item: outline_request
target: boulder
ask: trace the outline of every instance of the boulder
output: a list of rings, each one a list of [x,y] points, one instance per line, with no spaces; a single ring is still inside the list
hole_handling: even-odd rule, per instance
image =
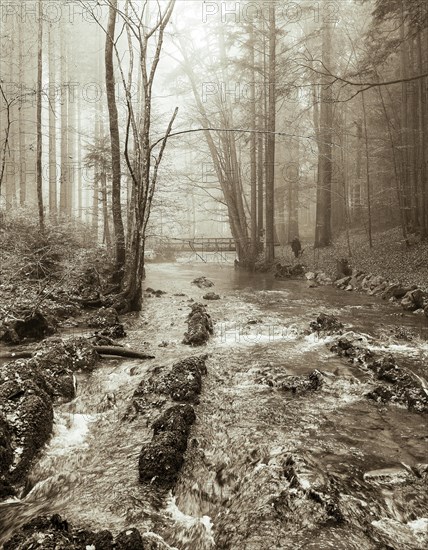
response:
[[[88,342],[81,337],[66,341],[55,339],[45,341],[35,355],[30,360],[18,360],[0,366],[0,416],[3,420],[0,424],[0,475],[9,483],[22,482],[33,460],[51,435],[53,420],[53,405],[56,400],[68,401],[75,396],[75,383],[73,371],[88,365],[88,361],[92,366],[99,357]],[[12,462],[9,458],[12,451]]]
[[[200,288],[208,288],[214,286],[214,283],[206,278],[205,276],[201,276],[203,277],[195,278],[192,282],[192,284],[194,284]]]
[[[420,289],[414,289],[416,290],[411,290],[407,292],[403,298],[400,303],[402,308],[408,311],[413,311],[424,307],[424,300],[425,296],[424,292]]]
[[[310,329],[314,332],[327,332],[329,333],[341,331],[345,326],[340,322],[338,320],[335,316],[322,313],[317,317],[316,321],[312,321],[310,324]]]
[[[151,296],[160,297],[166,294],[166,291],[160,290],[161,289],[155,290],[149,286],[145,291],[147,293],[153,295]]]
[[[372,288],[368,293],[370,295],[377,295],[383,293],[383,292],[387,286],[387,281],[383,281],[378,285]]]
[[[191,311],[187,318],[188,329],[184,336],[183,343],[187,345],[198,346],[205,344],[213,332],[213,327],[211,319],[204,305],[196,303],[191,305]]]
[[[191,426],[196,419],[195,413],[193,407],[189,405],[174,405],[166,410],[166,411],[153,422],[152,427],[155,436],[156,436],[164,432],[173,432],[182,436],[188,436]]]
[[[155,367],[149,375],[144,377],[134,392],[131,405],[125,414],[125,418],[132,419],[141,412],[145,412],[149,409],[158,409],[166,404],[168,397],[176,402],[193,403],[197,403],[199,394],[202,386],[202,375],[206,374],[206,363],[207,355],[189,357],[174,363],[169,371],[163,372],[159,367]]]
[[[164,383],[170,396],[174,401],[189,402],[195,403],[198,402],[198,395],[200,394],[202,385],[202,377],[207,371],[205,362],[208,356],[204,355],[205,356],[191,357],[182,360],[174,364],[169,372],[164,375]]]
[[[278,279],[299,278],[305,276],[306,270],[305,266],[302,264],[288,265],[284,265],[280,263],[276,263],[274,270],[274,277]]]
[[[316,276],[316,280],[319,284],[323,285],[327,285],[332,284],[332,282],[331,278],[327,276],[324,272],[318,272]]]
[[[191,426],[195,420],[195,414],[193,408],[187,405],[176,405],[166,410],[153,424],[154,434],[152,440],[143,445],[139,458],[139,478],[141,482],[150,482],[155,478],[158,483],[169,486],[174,483],[184,461],[184,454],[187,448],[187,442]]]
[[[387,285],[382,294],[382,299],[386,300],[390,300],[390,298],[399,299],[403,298],[406,293],[406,290],[398,283],[392,283],[388,285]]]
[[[284,391],[289,391],[294,394],[301,394],[309,392],[318,390],[322,386],[324,378],[320,371],[315,370],[307,376],[290,376],[288,377],[280,383],[279,388]]]
[[[309,281],[314,280],[316,276],[317,275],[313,272],[310,271],[305,273],[305,278]]]
[[[369,284],[369,289],[372,290],[377,287],[378,287],[384,283],[386,283],[382,276],[375,276],[371,278]]]
[[[351,280],[351,276],[348,276],[344,277],[335,281],[335,286],[337,286],[339,288],[344,288],[349,284]]]
[[[22,526],[4,545],[4,550],[16,550],[33,548],[37,548],[49,550],[81,550],[85,549],[106,550],[113,550],[114,546],[113,537],[110,531],[93,532],[86,529],[76,529],[57,513],[50,517],[46,516],[38,516]]]
[[[12,482],[22,481],[23,477],[27,472],[33,459],[47,441],[52,431],[53,419],[53,407],[51,398],[43,389],[30,379],[22,380],[18,377],[4,382],[0,386],[0,412],[7,418],[12,434],[13,461],[6,478]]]
[[[203,294],[203,299],[206,300],[219,300],[220,298],[221,297],[217,294],[213,292],[209,292],[204,295]]]
[[[91,317],[88,322],[88,326],[92,328],[102,328],[111,327],[120,324],[119,316],[115,308],[109,307],[103,307],[98,310],[96,314]]]
[[[16,345],[24,341],[38,341],[43,339],[55,332],[55,328],[51,321],[42,313],[38,310],[33,311],[27,310],[21,310],[14,313],[20,319],[5,322],[2,330],[0,334],[0,339],[8,343]]]
[[[143,538],[137,528],[131,528],[124,531],[120,532],[117,536],[115,540],[115,548],[118,550],[145,550],[145,546],[143,542]]]

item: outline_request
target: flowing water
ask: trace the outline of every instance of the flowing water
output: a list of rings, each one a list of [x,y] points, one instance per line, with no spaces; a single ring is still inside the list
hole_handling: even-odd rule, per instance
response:
[[[378,352],[391,351],[426,383],[428,320],[411,314],[401,315],[398,309],[374,297],[337,290],[331,287],[308,288],[306,281],[275,281],[271,275],[249,274],[225,264],[150,264],[146,286],[167,291],[162,297],[147,297],[142,315],[128,317],[128,346],[155,351],[156,359],[144,362],[106,359],[93,374],[78,377],[78,396],[73,402],[57,406],[54,435],[34,469],[20,499],[0,504],[0,515],[3,519],[0,543],[13,529],[37,514],[58,512],[72,524],[115,532],[131,527],[154,533],[167,547],[192,550],[225,549],[376,549],[415,550],[427,547],[428,503],[420,465],[428,462],[425,418],[402,408],[378,405],[364,396],[373,384],[368,374],[330,352],[326,345],[331,337],[322,338],[304,333],[309,323],[322,311],[337,315],[351,330],[364,334],[368,345]],[[152,436],[146,418],[124,421],[123,416],[135,387],[153,365],[166,365],[200,351],[181,344],[190,298],[201,301],[204,292],[190,283],[201,274],[212,280],[222,300],[207,303],[215,325],[215,334],[203,351],[209,353],[200,404],[196,406],[197,421],[192,429],[185,465],[173,493],[160,496],[138,482],[137,459],[142,443]],[[287,392],[283,383],[316,370],[323,374],[324,385],[314,392]],[[398,341],[391,336],[401,326],[414,335],[411,341]],[[115,394],[115,402],[105,407],[107,394]]]

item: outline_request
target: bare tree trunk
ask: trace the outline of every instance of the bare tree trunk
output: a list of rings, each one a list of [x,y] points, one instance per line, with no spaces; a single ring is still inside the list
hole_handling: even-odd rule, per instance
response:
[[[251,249],[252,261],[255,261],[257,254],[257,170],[257,161],[256,138],[256,110],[255,87],[255,79],[256,75],[255,70],[255,36],[253,24],[250,24],[250,34],[249,38],[250,42],[250,65],[252,69],[251,98],[251,111],[250,115],[251,119],[251,126],[252,132],[250,140],[250,161],[251,165],[250,170],[251,200]]]
[[[122,217],[121,198],[121,161],[118,116],[115,93],[115,86],[114,65],[113,60],[115,28],[118,4],[117,0],[111,0],[109,10],[109,16],[105,48],[105,63],[107,100],[109,116],[111,145],[112,165],[112,208],[115,237],[116,270],[115,277],[115,281],[121,284],[124,276],[125,256],[125,242],[124,229]]]
[[[421,192],[420,204],[421,234],[422,238],[427,238],[428,234],[428,193],[427,170],[427,130],[428,124],[427,101],[427,85],[428,79],[420,79],[419,84],[419,99],[420,103],[419,116],[419,124],[418,128],[419,132],[420,154],[420,158],[419,162],[420,166]],[[422,44],[422,40],[421,35],[423,31],[419,31],[417,38],[418,69],[422,75],[424,69],[423,65]],[[426,31],[428,37],[428,29]]]
[[[320,137],[318,145],[319,150],[317,198],[316,219],[315,247],[324,247],[331,245],[331,194],[332,172],[332,127],[333,123],[332,104],[332,91],[330,82],[328,77],[323,77],[321,87],[320,124]],[[323,66],[331,70],[332,31],[330,22],[326,22],[324,27],[323,34],[322,56]]]
[[[295,237],[299,238],[299,213],[298,209],[299,197],[300,167],[300,141],[298,138],[294,148],[291,144],[290,148],[293,152],[293,163],[295,163],[296,169],[289,171],[288,175],[289,179],[288,188],[288,228],[287,232],[288,236],[288,241],[291,242]]]
[[[24,206],[26,201],[26,169],[27,165],[26,146],[26,127],[23,109],[24,102],[20,100],[19,114],[18,112],[19,144],[19,156],[20,160],[19,165],[19,202],[20,206]],[[23,35],[23,29],[24,21],[18,21],[19,36],[18,40],[19,60],[18,65],[20,90],[23,90],[25,86],[24,71],[23,44],[24,40]]]
[[[4,190],[6,207],[9,208],[15,206],[16,202],[17,159],[16,150],[17,133],[15,121],[16,119],[16,105],[11,104],[12,98],[8,97],[9,102],[8,113],[8,133],[7,146],[5,150],[5,155]],[[16,64],[15,55],[17,50],[16,45],[16,22],[17,18],[7,18],[7,31],[11,34],[9,35],[10,47],[10,52],[8,72],[8,81],[14,84],[16,77]],[[20,25],[22,22],[18,22]]]
[[[276,116],[276,21],[275,12],[276,6],[274,1],[269,6],[269,65],[268,78],[269,82],[268,113],[268,130],[266,160],[266,238],[265,259],[268,263],[273,261],[275,254],[274,247],[275,243],[274,220],[274,192],[275,170],[275,138]]]
[[[406,223],[406,228],[409,228],[410,216],[409,176],[408,125],[407,92],[407,83],[403,82],[401,86],[401,161],[401,182],[403,207]],[[401,66],[401,78],[407,78],[407,67],[408,58],[407,53],[407,45],[405,35],[405,26],[404,5],[402,5],[400,30],[401,48],[400,54]]]
[[[384,115],[388,130],[388,134],[392,153],[394,170],[395,182],[395,186],[397,195],[397,199],[400,215],[400,219],[403,237],[408,245],[408,240],[407,227],[405,215],[403,207],[403,196],[401,192],[400,185],[401,180],[398,165],[397,157],[395,149],[395,145],[393,135],[392,127],[390,119],[388,115],[385,103],[381,88],[378,88],[378,91],[380,98]]]
[[[78,215],[79,221],[83,219],[83,196],[82,167],[82,136],[81,113],[81,105],[80,94],[77,103],[77,168],[76,172],[77,182],[77,201]]]
[[[98,243],[99,215],[99,175],[100,169],[99,165],[95,162],[94,171],[93,191],[92,200],[92,229],[96,243]],[[101,103],[99,102],[96,114],[95,129],[95,142],[100,144],[101,134],[100,130],[101,120]]]
[[[52,218],[55,219],[57,214],[57,169],[56,126],[56,89],[55,74],[54,43],[54,35],[53,24],[49,24],[49,31],[48,53],[49,59],[49,144],[49,211]]]
[[[69,147],[68,142],[68,105],[69,99],[68,95],[66,63],[66,42],[64,24],[62,20],[60,28],[60,49],[61,55],[60,66],[61,76],[60,74],[61,97],[61,147],[60,154],[61,160],[60,183],[60,213],[63,217],[68,215],[69,210],[69,206],[67,202],[68,198],[68,190],[67,188],[69,184],[68,177],[68,151]]]
[[[370,169],[370,163],[369,150],[368,135],[367,118],[365,100],[364,92],[361,93],[363,113],[364,129],[365,141],[366,163],[366,175],[367,197],[367,204],[368,226],[368,231],[369,245],[371,249],[373,247],[372,236],[372,227],[371,204],[371,192]]]
[[[41,231],[44,232],[44,210],[42,188],[42,180],[43,176],[42,171],[42,76],[43,78],[42,69],[43,26],[43,11],[42,0],[39,0],[38,5],[38,60],[37,83],[37,104],[36,108],[37,112],[37,155],[36,170],[37,192],[37,196],[39,219],[39,226]]]
[[[111,235],[110,231],[109,218],[108,200],[106,176],[105,170],[103,169],[100,175],[101,191],[102,202],[103,220],[103,242],[105,242],[108,250],[111,250],[112,246]]]

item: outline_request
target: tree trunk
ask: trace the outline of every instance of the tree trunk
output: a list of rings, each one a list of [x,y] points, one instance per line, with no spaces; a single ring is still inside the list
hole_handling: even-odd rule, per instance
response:
[[[65,36],[66,32],[64,26],[64,22],[62,22],[60,28],[60,49],[61,53],[60,68],[61,74],[60,78],[61,96],[61,149],[60,154],[61,158],[60,183],[60,213],[62,217],[67,216],[69,211],[69,206],[67,202],[68,198],[68,191],[67,186],[69,185],[68,178],[68,131],[67,127],[68,123],[68,90],[67,83],[66,56],[66,40]]]
[[[367,118],[365,100],[364,92],[361,93],[363,113],[364,129],[365,141],[366,163],[366,175],[367,197],[367,205],[368,227],[368,231],[369,247],[372,248],[373,247],[372,236],[372,227],[371,204],[371,192],[370,169],[370,161],[369,150],[368,135]]]
[[[55,80],[54,37],[53,24],[49,24],[49,31],[48,53],[49,59],[49,211],[52,218],[55,219],[57,214],[57,169],[56,146],[56,85]]]
[[[115,85],[114,66],[113,59],[115,28],[118,4],[117,0],[111,0],[110,4],[105,49],[105,76],[110,127],[111,148],[112,162],[112,209],[115,239],[116,268],[115,277],[115,282],[122,284],[124,275],[125,257],[125,240],[121,204],[121,161],[118,116],[115,93]]]
[[[28,161],[27,162],[26,147],[26,127],[23,109],[25,103],[22,101],[20,105],[18,117],[19,137],[19,156],[20,160],[19,167],[19,202],[20,206],[24,206],[26,201],[26,169]],[[23,21],[18,21],[19,36],[18,40],[19,58],[19,82],[21,91],[25,88],[24,68],[23,49],[23,44],[24,40],[23,35]]]
[[[428,194],[427,171],[427,128],[428,124],[427,101],[427,85],[428,79],[419,79],[419,99],[420,103],[419,116],[419,127],[420,159],[419,158],[420,170],[420,180],[421,195],[420,202],[421,236],[425,239],[428,235]],[[420,30],[417,39],[418,69],[421,75],[424,70],[423,61],[421,32]],[[428,36],[428,28],[426,31]]]
[[[275,243],[274,222],[274,191],[275,169],[275,138],[276,114],[276,21],[275,12],[276,6],[274,1],[269,6],[269,61],[268,65],[269,69],[268,74],[269,93],[268,98],[268,129],[266,159],[266,238],[265,259],[267,263],[273,261],[275,255],[274,248]]]
[[[39,220],[39,226],[41,231],[44,232],[44,212],[42,188],[42,180],[43,176],[42,171],[42,83],[42,57],[43,35],[43,11],[42,0],[39,0],[38,5],[38,60],[37,83],[37,104],[36,108],[37,112],[37,155],[36,170],[37,192],[37,196]]]
[[[255,80],[256,76],[255,69],[255,39],[254,28],[252,24],[250,24],[250,64],[252,72],[251,93],[251,114],[251,127],[252,133],[250,139],[250,175],[251,197],[251,250],[252,260],[255,261],[257,254],[257,168],[256,132],[256,110],[255,87]]]
[[[331,245],[331,194],[332,172],[332,126],[333,122],[332,103],[332,91],[329,77],[322,77],[321,86],[320,125],[319,133],[320,137],[318,145],[319,152],[316,218],[315,247],[324,247]],[[327,22],[324,27],[323,32],[322,56],[323,66],[331,71],[332,28],[331,30],[331,23]]]

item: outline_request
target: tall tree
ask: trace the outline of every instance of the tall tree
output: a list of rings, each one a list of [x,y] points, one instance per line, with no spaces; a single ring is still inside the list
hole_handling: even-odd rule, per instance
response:
[[[324,247],[331,245],[331,195],[332,173],[332,139],[333,117],[332,102],[333,98],[331,80],[328,76],[321,76],[320,118],[319,120],[318,159],[317,197],[316,210],[315,247]],[[322,47],[322,66],[331,69],[332,42],[332,24],[328,21],[326,21],[323,28]]]
[[[118,0],[110,0],[109,7],[109,15],[106,35],[105,50],[105,78],[110,130],[112,167],[112,208],[115,239],[115,259],[116,263],[115,278],[116,282],[122,284],[124,273],[126,248],[123,222],[122,218],[121,195],[121,160],[118,115],[116,101],[115,90],[114,55],[115,33],[116,20],[118,11]]]
[[[42,57],[43,41],[43,7],[42,0],[39,0],[38,5],[38,38],[37,89],[37,151],[36,170],[37,192],[37,196],[39,219],[39,224],[41,231],[44,231],[44,216],[43,193],[42,184],[43,180],[42,165],[42,97],[43,75],[43,61]]]
[[[55,219],[57,212],[57,155],[56,132],[56,80],[54,38],[54,25],[50,22],[48,30],[48,53],[49,75],[49,90],[48,94],[49,104],[49,211],[52,218]]]
[[[275,172],[275,145],[276,115],[276,12],[276,6],[275,1],[269,3],[269,50],[268,73],[268,108],[267,131],[266,170],[266,237],[265,258],[266,262],[271,262],[274,258],[275,235],[274,228],[274,194]]]

